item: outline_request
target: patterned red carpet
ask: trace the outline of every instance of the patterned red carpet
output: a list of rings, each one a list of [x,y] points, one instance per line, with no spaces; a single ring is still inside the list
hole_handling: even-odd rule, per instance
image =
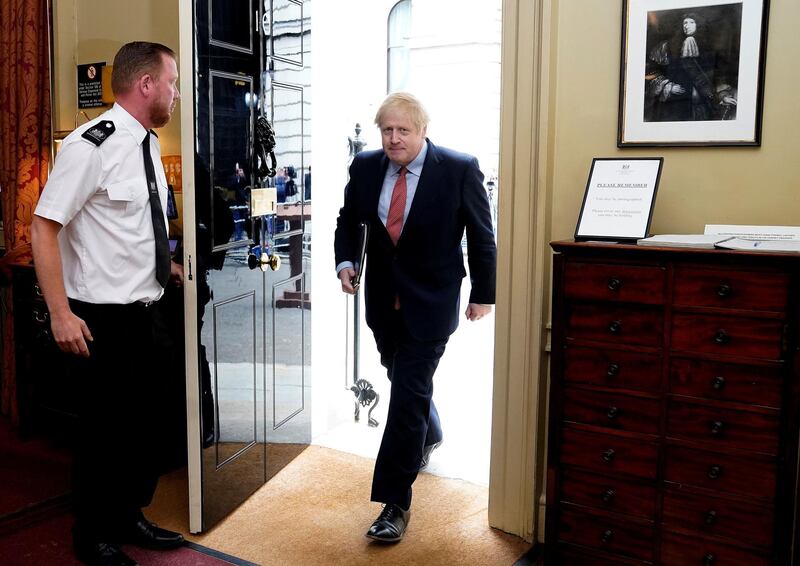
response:
[[[69,493],[70,489],[70,473],[71,459],[68,451],[64,445],[55,441],[38,438],[21,439],[4,418],[0,418],[0,478],[0,518],[46,500]]]
[[[80,566],[80,562],[73,556],[70,534],[72,519],[68,511],[62,511],[54,516],[46,517],[35,523],[0,537],[0,562],[5,566],[24,566],[41,565]],[[244,565],[252,564],[191,543],[185,547],[169,551],[151,551],[129,546],[123,547],[126,553],[143,566],[220,566],[233,564]]]
[[[0,419],[0,562],[3,566],[80,565],[73,554],[70,534],[72,519],[69,509],[70,471],[71,461],[67,449],[52,441],[39,438],[21,438],[4,419]],[[227,564],[247,565],[253,564],[189,542],[186,547],[166,552],[150,551],[133,547],[125,547],[124,551],[143,566],[219,566]]]

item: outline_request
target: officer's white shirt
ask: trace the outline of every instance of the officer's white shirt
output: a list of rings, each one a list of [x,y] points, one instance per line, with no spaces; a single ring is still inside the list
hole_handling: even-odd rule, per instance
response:
[[[155,278],[155,245],[142,147],[147,130],[120,105],[115,104],[110,110],[72,132],[62,143],[53,168],[35,211],[38,216],[56,221],[63,226],[58,236],[67,297],[91,303],[127,304],[136,301],[148,302],[160,298],[164,291]],[[158,138],[150,135],[151,152],[163,211],[167,208],[167,183],[162,163]],[[114,123],[115,131],[98,146],[82,137],[83,132],[95,127],[103,128],[107,120]]]

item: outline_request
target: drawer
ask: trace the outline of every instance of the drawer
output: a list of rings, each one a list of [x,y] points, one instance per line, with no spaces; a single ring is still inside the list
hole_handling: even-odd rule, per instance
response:
[[[617,477],[607,477],[567,468],[561,474],[561,501],[650,519],[655,519],[657,490],[654,486],[642,484]]]
[[[666,446],[666,454],[664,476],[665,481],[677,484],[695,486],[717,491],[744,495],[772,500],[776,492],[776,464],[773,458],[756,456],[748,457],[741,457],[714,453],[676,446]]]
[[[564,389],[563,414],[564,420],[574,422],[606,427],[619,430],[649,434],[657,434],[660,429],[660,401],[656,399],[636,397],[615,393],[600,392],[568,387]]]
[[[569,309],[567,334],[569,338],[600,341],[616,344],[637,345],[655,347],[660,347],[662,343],[662,334],[663,318],[661,310],[643,309],[631,307],[616,307],[604,305],[572,305]]]
[[[676,350],[690,351],[778,360],[782,358],[783,323],[775,320],[706,315],[674,314],[671,335],[671,349]]]
[[[662,536],[661,555],[661,566],[768,566],[772,563],[768,557],[756,552],[751,552],[726,544],[693,537],[684,536],[672,533],[666,533]],[[582,563],[574,562],[576,566]]]
[[[674,291],[674,305],[714,307],[782,312],[786,309],[788,300],[789,275],[785,273],[766,271],[748,271],[717,269],[708,269],[701,267],[680,265],[675,268]]]
[[[564,428],[562,434],[561,461],[565,464],[611,474],[622,473],[648,479],[655,479],[657,475],[658,448],[656,444],[636,439],[590,433]]]
[[[557,555],[554,561],[546,560],[543,564],[557,566],[635,566],[653,564],[650,562],[644,562],[619,556],[609,557],[612,555],[602,554],[595,550],[584,549],[561,543],[557,549]],[[520,561],[517,563],[524,563],[524,561]]]
[[[683,358],[672,358],[670,362],[670,390],[673,394],[739,402],[770,407],[780,407],[783,381],[783,372],[782,368],[719,363]]]
[[[661,267],[572,262],[568,262],[565,269],[565,294],[567,298],[632,302],[647,304],[663,304],[665,292],[665,269]]]
[[[655,392],[661,391],[661,369],[662,359],[660,355],[603,349],[576,347],[570,347],[565,349],[564,377],[567,382],[581,383]]]
[[[668,414],[668,435],[675,438],[707,442],[719,448],[734,448],[774,455],[778,452],[779,418],[778,411],[763,413],[720,408],[703,405],[679,402],[672,400],[669,405]]]
[[[571,510],[562,510],[559,528],[559,540],[571,543],[602,550],[608,552],[645,560],[654,560],[655,530],[652,525],[629,522],[618,518],[583,513]]]
[[[681,529],[701,534],[728,538],[763,547],[771,546],[773,538],[773,508],[745,502],[711,497],[705,497],[669,492],[664,493],[663,506],[663,525],[666,530]]]

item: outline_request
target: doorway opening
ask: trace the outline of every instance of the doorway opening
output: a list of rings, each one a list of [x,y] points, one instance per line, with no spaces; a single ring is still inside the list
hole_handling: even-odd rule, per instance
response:
[[[498,186],[500,104],[501,0],[344,0],[333,5],[315,4],[313,84],[316,93],[313,110],[312,152],[314,156],[316,225],[312,278],[315,296],[312,327],[314,380],[313,405],[313,443],[372,458],[377,454],[388,409],[389,383],[377,353],[371,332],[365,322],[361,299],[357,376],[370,382],[379,397],[372,405],[361,407],[359,422],[354,421],[355,395],[348,389],[355,381],[354,300],[341,293],[334,271],[333,233],[347,178],[347,168],[355,150],[381,148],[380,134],[373,123],[375,112],[388,92],[409,91],[421,99],[431,117],[427,136],[436,144],[474,155],[479,159],[496,229]],[[451,337],[434,379],[434,399],[442,419],[444,442],[434,455],[426,472],[489,485],[489,467],[494,341],[494,313],[479,322],[462,321]],[[462,286],[461,311],[466,310],[470,287],[468,274]],[[371,416],[379,426],[368,425],[368,412]]]

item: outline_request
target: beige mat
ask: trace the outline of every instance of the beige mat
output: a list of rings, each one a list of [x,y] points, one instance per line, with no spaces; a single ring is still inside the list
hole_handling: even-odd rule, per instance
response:
[[[365,564],[430,566],[459,564],[512,566],[531,546],[519,538],[489,528],[487,522],[487,488],[465,482],[421,473],[415,484],[411,519],[405,539],[396,545],[377,545],[364,538],[365,531],[380,511],[380,505],[369,502],[373,460],[312,445],[280,472],[219,525],[202,535],[187,537],[192,541],[265,566],[343,565],[354,566]],[[187,479],[184,470],[162,477],[153,505],[145,512],[149,519],[164,527],[188,533]]]

